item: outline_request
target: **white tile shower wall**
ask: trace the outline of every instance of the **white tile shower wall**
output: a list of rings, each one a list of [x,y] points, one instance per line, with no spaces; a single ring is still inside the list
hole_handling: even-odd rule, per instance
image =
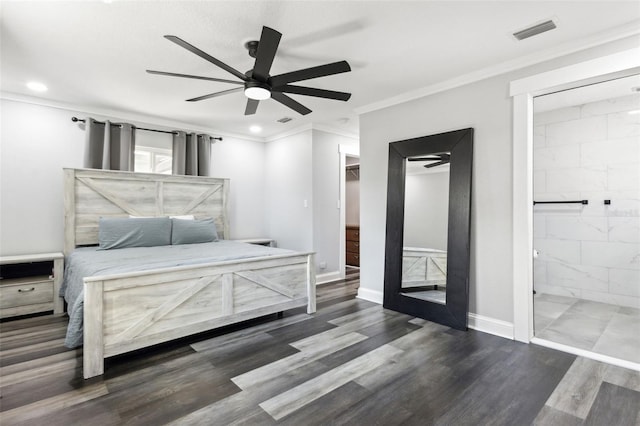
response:
[[[538,113],[534,117],[534,200],[539,201],[588,199],[589,204],[539,205],[534,206],[534,247],[540,252],[534,263],[534,285],[537,292],[569,296],[640,308],[640,114],[630,114],[629,111],[640,110],[640,93],[628,96]],[[603,200],[611,200],[611,205],[605,205]]]

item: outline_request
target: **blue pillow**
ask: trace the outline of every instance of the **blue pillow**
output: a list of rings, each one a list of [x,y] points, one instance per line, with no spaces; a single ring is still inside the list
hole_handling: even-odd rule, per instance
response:
[[[99,223],[99,233],[98,237],[99,249],[111,249],[133,247],[147,247],[167,245],[171,245],[171,220],[167,217],[158,217],[156,218],[100,218]]]
[[[207,219],[197,220],[171,219],[172,223],[171,244],[189,244],[211,242],[218,241],[217,231],[212,217]]]

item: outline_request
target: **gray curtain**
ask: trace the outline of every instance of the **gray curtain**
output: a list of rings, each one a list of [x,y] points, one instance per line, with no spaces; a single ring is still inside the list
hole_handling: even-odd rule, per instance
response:
[[[210,172],[211,136],[202,134],[200,135],[193,133],[188,134],[178,130],[173,136],[172,165],[172,173],[180,175],[209,176]]]
[[[101,123],[91,118],[87,118],[85,122],[86,129],[85,134],[85,151],[84,168],[130,171],[134,171],[135,131],[135,127],[129,123],[118,124],[114,124],[107,120],[105,123]]]

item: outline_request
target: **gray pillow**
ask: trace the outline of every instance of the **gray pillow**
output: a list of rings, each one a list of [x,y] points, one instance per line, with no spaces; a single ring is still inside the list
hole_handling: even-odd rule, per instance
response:
[[[99,249],[111,249],[133,247],[147,247],[167,245],[171,245],[171,220],[167,217],[158,217],[156,218],[100,218],[99,223]]]
[[[172,219],[172,224],[171,244],[191,244],[218,241],[217,231],[214,222],[212,218],[206,218],[208,219],[196,220]]]

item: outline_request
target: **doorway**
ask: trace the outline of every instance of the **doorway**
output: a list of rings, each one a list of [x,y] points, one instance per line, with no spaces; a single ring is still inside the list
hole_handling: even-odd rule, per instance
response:
[[[359,208],[359,158],[354,156],[347,155],[345,161],[345,251],[345,260],[347,272],[351,269],[360,267],[360,224],[359,219],[360,215]]]
[[[514,304],[513,321],[513,336],[515,340],[527,343],[532,342],[598,360],[629,368],[640,370],[640,365],[564,345],[552,344],[545,340],[534,338],[533,300],[533,213],[532,209],[533,197],[533,97],[640,73],[640,48],[633,48],[606,56],[535,75],[512,81],[510,85],[510,94],[513,99],[513,184],[512,189],[513,209],[512,213],[513,245],[512,265]]]
[[[340,271],[340,278],[344,279],[348,276],[359,276],[360,256],[360,212],[359,208],[360,204],[360,173],[359,152],[358,148],[350,145],[340,145],[339,149],[340,161],[340,241],[339,245]]]
[[[640,270],[640,263],[637,259],[640,248],[640,91],[640,74],[536,97],[533,101],[533,236],[534,336],[540,339],[640,364]]]

